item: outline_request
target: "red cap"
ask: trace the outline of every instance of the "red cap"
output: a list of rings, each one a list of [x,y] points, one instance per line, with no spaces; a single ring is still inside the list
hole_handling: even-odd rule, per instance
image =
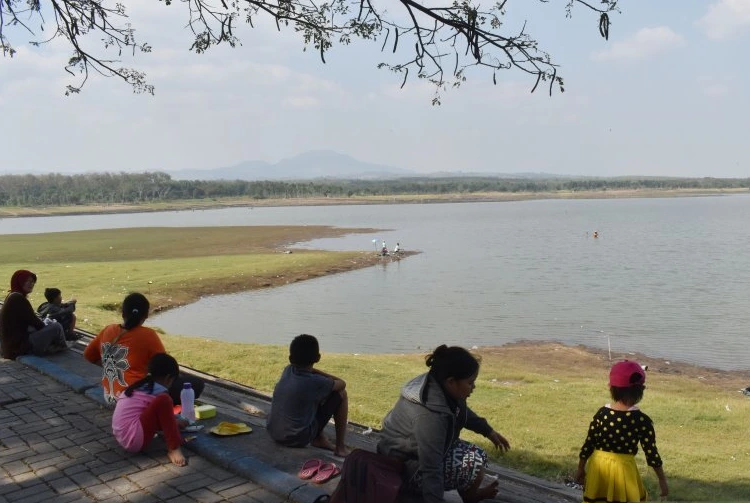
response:
[[[611,368],[609,382],[610,386],[619,387],[628,387],[636,385],[645,385],[646,375],[641,365],[634,361],[625,360],[617,363]],[[633,375],[637,373],[637,377]]]

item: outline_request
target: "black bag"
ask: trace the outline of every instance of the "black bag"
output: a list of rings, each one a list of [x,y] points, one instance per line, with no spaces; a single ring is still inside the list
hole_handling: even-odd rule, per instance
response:
[[[395,503],[403,482],[403,463],[399,460],[383,455],[359,449],[356,449],[347,456],[344,463],[340,480],[330,499],[330,503]]]

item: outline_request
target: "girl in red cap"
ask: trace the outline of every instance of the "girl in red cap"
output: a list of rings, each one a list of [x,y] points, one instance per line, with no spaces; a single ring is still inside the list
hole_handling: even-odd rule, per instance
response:
[[[625,360],[615,364],[610,371],[610,393],[614,403],[606,405],[598,410],[590,424],[588,435],[581,449],[576,481],[584,485],[583,502],[597,502],[618,503],[646,501],[647,494],[635,461],[639,442],[644,452],[648,465],[654,469],[659,481],[661,497],[666,498],[668,494],[668,487],[657,448],[654,427],[651,419],[636,406],[643,397],[646,376],[642,366],[636,362]]]

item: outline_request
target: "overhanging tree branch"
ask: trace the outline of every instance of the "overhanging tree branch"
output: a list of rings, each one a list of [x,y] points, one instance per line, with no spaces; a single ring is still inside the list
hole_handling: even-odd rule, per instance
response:
[[[240,41],[233,33],[240,18],[252,26],[257,18],[272,18],[279,29],[290,28],[301,34],[304,45],[317,51],[325,63],[325,53],[337,44],[348,45],[355,39],[372,40],[383,39],[383,53],[391,37],[395,61],[379,63],[378,67],[403,74],[402,87],[413,69],[418,78],[425,79],[435,85],[436,93],[433,103],[440,103],[440,92],[451,86],[456,87],[465,81],[467,70],[474,67],[489,69],[496,84],[498,70],[518,70],[535,78],[532,93],[542,81],[547,83],[551,94],[555,88],[564,91],[563,82],[551,57],[526,30],[526,23],[515,33],[504,24],[508,0],[499,1],[484,9],[474,0],[446,0],[445,6],[433,6],[425,0],[396,0],[403,10],[400,16],[387,12],[378,0],[329,0],[319,4],[314,0],[178,0],[186,7],[187,25],[195,38],[190,48],[199,54],[224,42],[234,47]],[[74,51],[64,69],[82,76],[78,86],[67,85],[66,94],[79,92],[91,71],[107,76],[119,77],[129,83],[135,92],[154,93],[142,72],[117,66],[124,48],[134,52],[150,52],[151,46],[136,41],[134,28],[128,23],[124,4],[101,0],[0,0],[0,46],[5,57],[12,57],[16,52],[8,36],[20,27],[35,35],[28,21],[38,18],[43,22],[43,10],[54,13],[55,33],[48,39],[31,41],[35,46],[62,36]],[[605,39],[609,33],[609,14],[618,10],[617,0],[600,0],[599,6],[585,0],[557,0],[564,5],[569,18],[576,3],[598,15],[598,30]],[[101,37],[106,55],[117,50],[116,58],[101,54],[101,50],[88,49],[86,44],[94,33]],[[163,0],[168,7],[174,0]],[[554,0],[536,0],[545,4]]]

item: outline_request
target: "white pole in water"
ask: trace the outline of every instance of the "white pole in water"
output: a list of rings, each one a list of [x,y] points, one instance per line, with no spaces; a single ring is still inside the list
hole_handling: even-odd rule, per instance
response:
[[[611,348],[610,335],[611,334],[607,333],[608,347],[609,360],[611,363],[612,359],[611,354]]]

